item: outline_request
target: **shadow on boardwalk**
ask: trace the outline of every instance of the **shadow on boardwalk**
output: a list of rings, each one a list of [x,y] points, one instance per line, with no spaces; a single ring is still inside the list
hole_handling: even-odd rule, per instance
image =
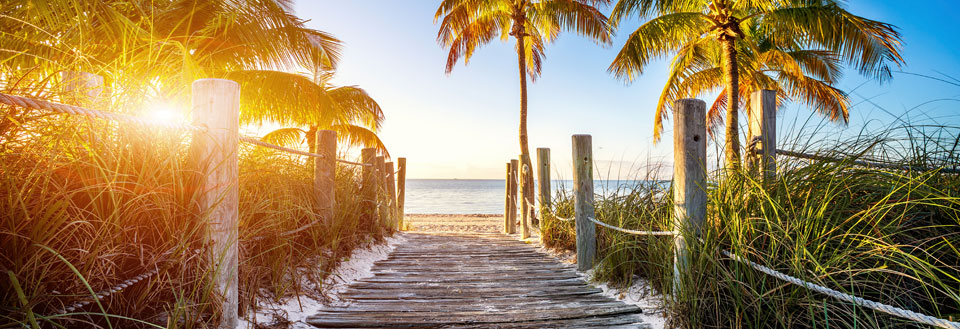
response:
[[[346,305],[327,308],[306,320],[311,325],[328,328],[426,327],[431,328],[646,328],[640,318],[641,308],[605,296],[582,280],[573,266],[560,263],[553,258],[538,252],[535,247],[499,233],[406,232],[406,241],[398,245],[389,258],[376,263],[372,270],[373,276],[353,283],[341,295]]]

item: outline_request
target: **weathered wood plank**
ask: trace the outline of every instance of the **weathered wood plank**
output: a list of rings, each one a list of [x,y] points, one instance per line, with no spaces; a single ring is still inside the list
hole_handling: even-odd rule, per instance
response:
[[[601,290],[585,283],[573,265],[559,262],[527,244],[498,235],[432,234],[407,233],[405,242],[397,247],[387,259],[375,262],[371,271],[374,276],[354,282],[341,296],[347,304],[336,307],[327,307],[305,321],[317,327],[334,328],[391,328],[412,327],[449,328],[636,328],[643,326],[639,318],[640,308],[620,302],[603,295]]]

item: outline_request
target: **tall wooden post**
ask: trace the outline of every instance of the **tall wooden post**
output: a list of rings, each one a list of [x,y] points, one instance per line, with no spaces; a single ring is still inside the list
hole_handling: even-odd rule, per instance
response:
[[[506,185],[505,208],[505,214],[504,232],[508,234],[516,234],[517,199],[517,189],[518,179],[517,174],[518,160],[511,160],[507,165]]]
[[[378,214],[376,223],[379,225],[383,225],[389,220],[388,208],[386,200],[386,177],[384,156],[375,156],[376,180],[377,191],[376,196],[378,208]]]
[[[757,172],[758,168],[762,169],[764,179],[770,179],[776,177],[776,91],[770,90],[758,90],[752,95],[750,105],[748,109],[748,150],[747,167],[752,172]]]
[[[530,213],[532,209],[528,203],[533,198],[528,198],[527,193],[531,187],[527,183],[527,178],[532,177],[530,168],[521,161],[518,163],[522,166],[519,177],[520,195],[518,196],[520,211],[520,221],[521,239],[526,239],[530,237]]]
[[[323,221],[328,222],[332,221],[335,214],[335,187],[337,140],[337,132],[330,130],[318,130],[316,134],[316,152],[325,157],[321,158],[314,158],[314,185],[318,208],[318,213],[321,217]]]
[[[594,198],[592,143],[592,137],[588,135],[572,135],[572,141],[573,165],[574,169],[573,174],[575,218],[576,232],[577,266],[579,271],[586,271],[593,267],[596,255],[596,226],[589,218],[595,218],[594,203]]]
[[[674,202],[674,231],[681,233],[675,236],[674,279],[674,299],[681,290],[682,275],[686,273],[688,261],[686,247],[686,241],[694,241],[700,232],[706,217],[706,129],[705,104],[702,100],[692,99],[682,99],[676,101],[674,108],[674,175],[673,180]]]
[[[535,203],[534,168],[527,168],[527,166],[522,164],[530,164],[532,167],[532,162],[529,153],[525,155],[521,154],[520,162],[523,166],[521,173],[521,183],[520,183],[522,194],[523,216],[523,221],[522,221],[527,233],[523,234],[524,238],[529,237],[530,226],[539,226],[539,222],[536,215],[529,205]]]
[[[537,173],[539,192],[539,200],[541,211],[541,219],[543,216],[543,211],[550,211],[552,207],[551,187],[550,176],[550,148],[537,148],[537,158],[538,168]]]
[[[238,173],[239,99],[240,88],[236,82],[219,79],[199,79],[192,84],[193,102],[193,117],[195,124],[206,126],[208,131],[194,133],[190,153],[191,159],[190,163],[195,164],[199,177],[199,201],[200,209],[208,224],[208,230],[206,235],[210,264],[214,264],[213,274],[217,292],[222,298],[220,328],[235,328],[238,324],[238,217],[239,211]]]
[[[406,158],[401,157],[397,159],[398,170],[397,175],[397,186],[398,190],[397,197],[398,219],[398,225],[400,229],[403,229],[404,223],[404,214],[405,192],[406,166]]]
[[[386,183],[386,188],[388,203],[388,211],[393,227],[400,231],[400,224],[398,218],[397,200],[395,179],[394,164],[393,162],[385,162],[386,177],[385,175]]]
[[[376,200],[377,194],[377,189],[375,177],[375,166],[376,148],[365,148],[361,150],[361,157],[364,164],[361,175],[362,181],[360,194],[361,198],[362,227],[366,229],[371,229],[376,222],[377,204]]]

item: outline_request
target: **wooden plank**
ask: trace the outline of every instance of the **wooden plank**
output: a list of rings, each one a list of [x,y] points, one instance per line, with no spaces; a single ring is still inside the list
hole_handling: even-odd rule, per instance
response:
[[[371,271],[374,276],[354,282],[341,296],[347,304],[337,307],[328,307],[308,319],[307,323],[318,327],[361,328],[434,327],[492,328],[566,328],[637,327],[643,322],[635,315],[641,313],[640,308],[620,302],[603,295],[601,290],[587,284],[571,264],[563,264],[530,246],[515,240],[459,234],[407,234],[407,240],[397,247],[387,259],[375,262]]]

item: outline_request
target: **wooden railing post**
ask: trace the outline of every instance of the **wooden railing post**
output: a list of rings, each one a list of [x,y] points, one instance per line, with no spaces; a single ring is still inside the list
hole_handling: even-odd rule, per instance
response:
[[[538,169],[537,173],[539,192],[539,200],[541,211],[541,218],[542,220],[544,211],[551,211],[552,205],[550,173],[550,148],[538,148],[537,153]]]
[[[335,183],[336,167],[337,145],[337,132],[330,130],[318,130],[316,134],[316,149],[317,153],[324,156],[323,158],[314,158],[314,184],[318,205],[318,213],[324,222],[328,222],[332,221],[335,214]]]
[[[384,156],[375,156],[375,165],[376,171],[375,176],[377,189],[376,187],[377,213],[377,221],[374,222],[380,225],[384,225],[389,219],[388,217],[386,197],[386,178]]]
[[[522,161],[518,164],[523,166],[522,167],[519,172],[519,181],[520,193],[517,198],[520,209],[520,219],[521,239],[526,239],[530,237],[530,213],[533,208],[529,206],[528,201],[532,201],[532,198],[528,197],[527,193],[531,188],[527,182],[527,178],[531,176],[531,169]]]
[[[190,153],[191,159],[190,163],[195,164],[199,177],[199,204],[201,213],[206,218],[208,225],[207,236],[208,256],[215,269],[212,271],[217,293],[223,298],[220,328],[235,328],[238,324],[238,229],[239,201],[238,180],[239,98],[240,88],[236,82],[219,79],[199,79],[192,84],[193,102],[193,118],[195,124],[207,127],[207,131],[194,133]]]
[[[365,148],[361,150],[361,156],[363,164],[361,177],[362,181],[360,194],[361,198],[362,227],[368,229],[372,228],[376,220],[377,205],[376,201],[377,193],[377,189],[375,175],[376,170],[375,166],[376,148]]]
[[[764,179],[769,180],[776,177],[776,91],[770,90],[758,90],[752,95],[748,115],[748,152],[747,165],[750,172],[758,172],[758,167],[762,170]]]
[[[398,225],[401,230],[404,226],[404,210],[405,196],[406,162],[406,158],[401,157],[397,159],[398,170],[397,175],[397,186],[398,190],[397,197],[398,219]]]
[[[512,160],[507,163],[506,183],[504,225],[504,233],[509,234],[516,234],[517,194],[517,187],[518,181],[517,172],[518,160]]]
[[[701,231],[706,215],[706,129],[705,104],[702,100],[692,99],[682,99],[676,101],[674,108],[674,175],[673,179],[674,205],[673,223],[675,231],[679,232],[674,239],[675,254],[674,261],[674,283],[673,290],[675,299],[681,290],[682,275],[686,273],[687,265],[689,261],[687,257],[686,241],[694,241]]]
[[[398,230],[400,230],[400,224],[398,218],[397,200],[395,179],[394,164],[393,162],[385,162],[386,178],[386,189],[388,201],[388,210],[392,225]]]
[[[594,203],[594,197],[592,143],[592,137],[588,135],[572,135],[573,168],[573,181],[575,198],[574,202],[575,212],[577,265],[579,271],[586,271],[593,267],[596,255],[596,225],[587,218],[595,218]]]

